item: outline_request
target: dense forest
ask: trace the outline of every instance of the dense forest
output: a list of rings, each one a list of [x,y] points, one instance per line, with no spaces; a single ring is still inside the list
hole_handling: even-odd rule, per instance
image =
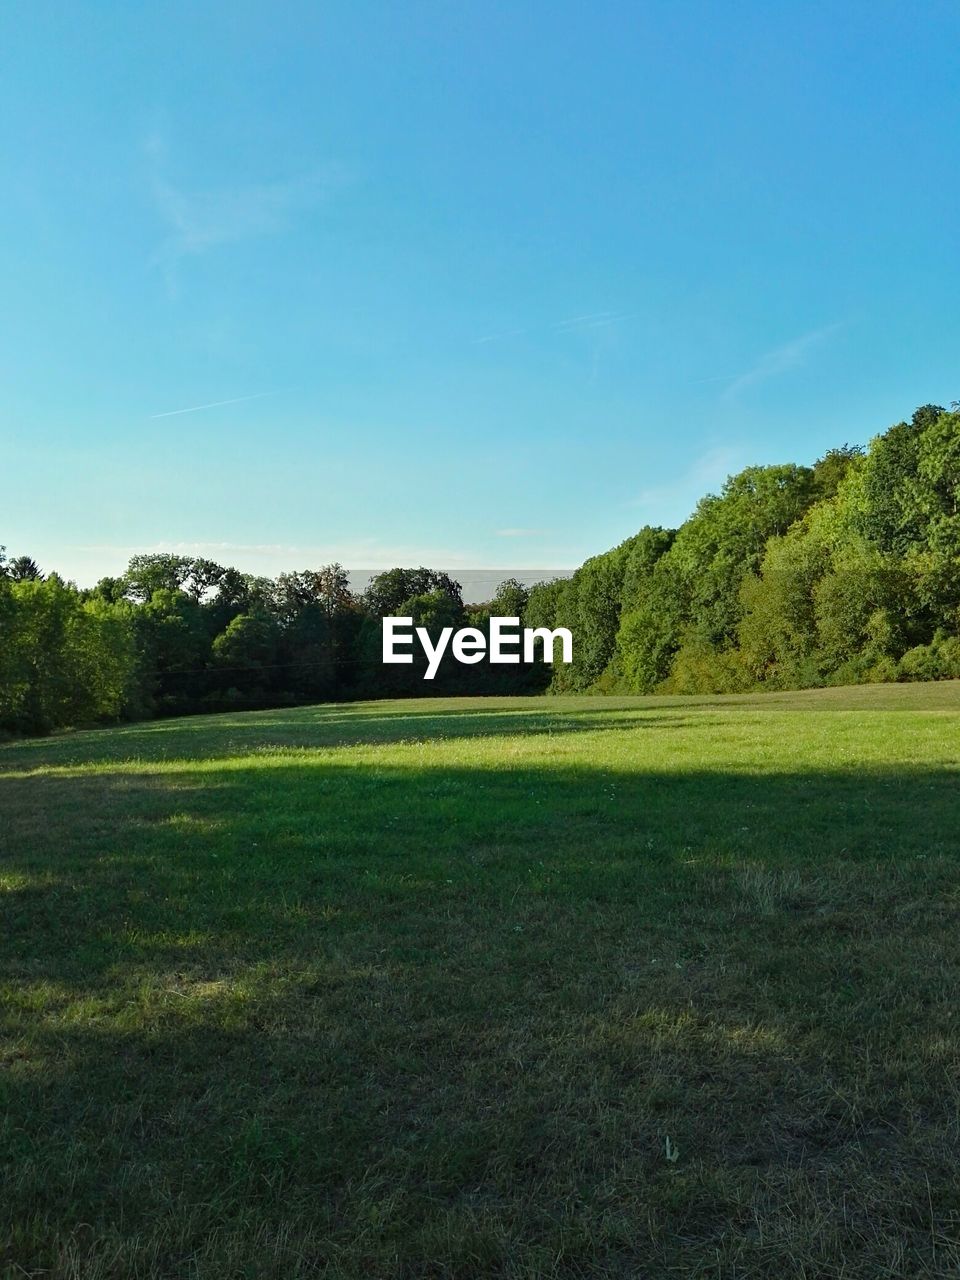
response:
[[[502,584],[493,602],[472,609],[464,605],[459,584],[443,573],[427,569],[394,569],[375,576],[362,596],[350,592],[347,572],[338,564],[280,575],[276,580],[248,575],[203,558],[158,554],[134,556],[122,578],[103,578],[94,588],[82,590],[53,573],[46,577],[29,556],[8,560],[0,547],[0,727],[19,732],[45,732],[59,726],[108,720],[383,696],[542,691],[550,679],[541,665],[467,667],[445,661],[431,683],[423,680],[427,659],[415,648],[411,666],[383,666],[380,618],[389,615],[409,616],[433,634],[446,625],[486,627],[491,614],[521,616],[529,593],[513,579]]]
[[[526,611],[540,625],[568,625],[575,635],[574,664],[554,669],[551,688],[557,691],[675,692],[696,693],[918,679],[960,678],[960,413],[928,404],[874,439],[867,450],[847,444],[829,451],[811,467],[790,464],[749,468],[729,478],[719,495],[706,496],[678,531],[647,527],[611,551],[587,561],[571,579],[533,589]]]
[[[508,579],[486,605],[465,606],[459,584],[438,570],[397,568],[381,573],[360,595],[350,592],[346,573],[338,564],[261,579],[204,559],[165,554],[135,556],[125,574],[84,590],[42,570],[26,555],[8,560],[0,547],[0,727],[23,733],[112,719],[364,697],[535,692],[716,692],[872,681],[960,678],[960,413],[928,404],[872,441],[868,449],[847,445],[831,450],[811,467],[791,464],[747,468],[703,500],[678,531],[648,526],[613,550],[588,560],[572,577],[528,588]],[[528,627],[569,627],[575,639],[571,665],[470,666],[445,661],[435,681],[424,683],[422,654],[411,667],[382,665],[380,621],[386,615],[411,616],[434,634],[444,626],[486,626],[490,616],[519,616]]]

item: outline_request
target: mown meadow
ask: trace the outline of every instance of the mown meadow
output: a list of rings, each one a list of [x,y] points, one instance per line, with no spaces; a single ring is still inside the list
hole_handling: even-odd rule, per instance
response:
[[[948,1277],[960,1273],[960,682],[721,697],[470,699],[360,703],[160,721],[0,744],[0,1274],[62,1278],[249,1277]]]

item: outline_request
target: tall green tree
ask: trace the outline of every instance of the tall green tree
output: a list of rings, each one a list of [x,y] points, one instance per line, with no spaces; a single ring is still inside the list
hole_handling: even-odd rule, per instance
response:
[[[129,562],[125,575],[127,592],[134,599],[145,603],[157,591],[178,592],[190,576],[193,561],[187,556],[165,553],[152,553],[133,556]]]
[[[445,573],[421,567],[415,569],[405,568],[393,568],[377,575],[370,581],[363,597],[364,605],[374,617],[402,616],[401,607],[406,600],[440,591],[462,607],[462,590],[460,584]]]
[[[21,555],[12,559],[7,563],[6,570],[7,575],[14,581],[37,581],[44,578],[40,568],[34,559],[27,555]]]

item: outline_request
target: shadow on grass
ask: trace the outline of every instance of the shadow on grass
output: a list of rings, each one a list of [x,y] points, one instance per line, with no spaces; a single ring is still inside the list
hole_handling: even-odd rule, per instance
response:
[[[0,773],[60,765],[214,757],[258,749],[310,748],[489,735],[537,734],[645,726],[652,723],[679,726],[692,714],[734,712],[741,724],[745,713],[821,712],[827,710],[960,714],[960,680],[907,685],[869,685],[794,691],[720,695],[616,696],[588,695],[412,699],[330,704],[260,711],[198,715],[56,734],[45,738],[0,740]]]
[[[79,765],[207,759],[260,752],[444,740],[493,736],[530,736],[682,726],[689,722],[679,711],[583,710],[422,710],[405,712],[327,707],[307,715],[264,712],[160,721],[0,744],[0,775],[43,768]]]
[[[635,772],[554,765],[479,769],[279,758],[222,770],[0,778],[0,929],[6,1050],[0,1063],[6,1188],[0,1220],[9,1263],[66,1276],[72,1239],[81,1274],[180,1274],[188,1257],[192,1274],[483,1276],[686,1274],[878,1275],[908,1249],[911,1275],[945,1275],[959,1260],[954,1189],[957,1035],[950,1018],[960,970],[956,946],[960,809],[955,770],[856,769],[795,773]]]
[[[722,771],[655,772],[546,763],[540,768],[496,763],[481,768],[316,759],[305,762],[280,755],[210,773],[186,766],[162,773],[110,772],[0,777],[0,872],[5,876],[6,956],[37,974],[87,983],[146,951],[170,964],[196,947],[174,939],[194,936],[238,950],[245,962],[268,959],[276,948],[309,939],[313,914],[348,907],[359,924],[376,928],[378,910],[441,913],[455,903],[482,915],[527,892],[548,904],[635,903],[644,918],[655,895],[669,890],[671,909],[683,910],[685,882],[746,865],[803,868],[810,875],[833,861],[898,863],[956,857],[960,850],[960,808],[956,771],[939,769],[868,769],[764,774]]]

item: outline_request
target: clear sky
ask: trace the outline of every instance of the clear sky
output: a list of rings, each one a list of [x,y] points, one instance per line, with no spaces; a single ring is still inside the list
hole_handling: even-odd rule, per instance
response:
[[[678,524],[701,494],[747,463],[809,462],[834,444],[864,441],[923,402],[960,398],[958,3],[630,3],[521,0],[197,4],[8,0],[0,17],[0,542],[84,583],[120,570],[134,551],[183,548],[260,573],[316,565],[569,566],[620,541],[646,522]]]

